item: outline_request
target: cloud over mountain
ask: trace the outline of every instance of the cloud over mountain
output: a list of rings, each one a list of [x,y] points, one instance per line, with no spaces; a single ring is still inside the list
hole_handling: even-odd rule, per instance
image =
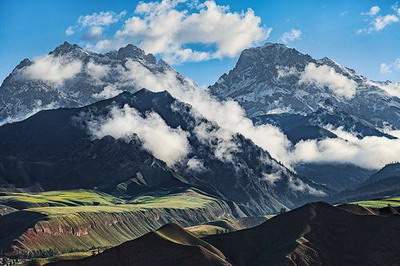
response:
[[[108,117],[103,119],[97,119],[89,121],[89,129],[95,138],[100,138],[107,136],[111,136],[117,139],[123,139],[128,141],[136,134],[143,143],[143,147],[151,153],[157,158],[163,161],[168,165],[171,166],[186,157],[190,149],[189,143],[187,139],[187,133],[179,128],[175,129],[168,126],[162,118],[156,113],[152,112],[143,117],[133,108],[126,105],[121,109],[113,108]]]
[[[45,55],[34,60],[33,64],[26,67],[22,72],[25,77],[36,80],[41,80],[57,84],[62,84],[66,80],[72,78],[81,71],[82,66],[82,62],[76,59],[64,57],[55,57],[51,55]]]
[[[313,63],[309,63],[302,74],[299,83],[313,83],[319,86],[325,86],[332,90],[333,93],[339,96],[347,98],[351,98],[355,95],[357,86],[354,81],[341,74],[336,72],[335,69],[329,66],[325,65],[318,66]]]

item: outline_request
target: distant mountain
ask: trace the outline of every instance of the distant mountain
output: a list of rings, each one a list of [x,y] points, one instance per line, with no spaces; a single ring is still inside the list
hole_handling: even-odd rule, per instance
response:
[[[268,43],[263,46],[244,50],[240,56],[236,65],[229,73],[222,75],[216,83],[208,88],[212,93],[222,99],[232,98],[240,103],[245,109],[250,117],[256,120],[260,116],[283,113],[302,114],[306,116],[317,125],[330,124],[337,126],[342,126],[346,129],[353,129],[361,135],[373,135],[380,134],[373,127],[383,127],[385,122],[390,124],[396,128],[400,128],[400,98],[391,96],[380,87],[381,83],[373,82],[360,75],[356,74],[354,70],[341,66],[328,58],[317,60],[308,55],[301,53],[294,49],[281,44]],[[339,95],[322,82],[322,86],[311,82],[301,82],[302,74],[310,63],[313,67],[309,72],[323,66],[327,69],[332,69],[338,74],[349,80],[348,88],[355,89],[354,95]]]
[[[111,261],[116,265],[130,265],[134,261],[139,265],[228,265],[247,266],[270,265],[396,265],[399,261],[398,251],[400,247],[400,241],[396,234],[400,229],[400,217],[392,213],[386,213],[381,216],[378,212],[372,211],[355,206],[345,206],[335,207],[325,203],[310,203],[302,207],[274,217],[260,225],[252,228],[223,234],[218,234],[206,237],[201,240],[194,237],[175,225],[169,225],[135,240],[127,242],[117,247],[112,248],[98,255],[77,261],[61,261],[51,265],[108,265]],[[392,211],[397,214],[397,209]]]
[[[209,87],[210,92],[220,99],[232,99],[239,102],[255,124],[272,124],[280,128],[294,145],[302,140],[334,138],[338,137],[332,128],[340,128],[360,138],[367,136],[377,136],[392,139],[396,137],[383,132],[381,128],[388,127],[395,129],[400,129],[400,98],[391,95],[383,89],[391,83],[373,82],[358,74],[354,70],[341,66],[328,58],[317,59],[281,44],[269,43],[263,46],[244,50],[240,56],[237,63],[233,69],[220,77],[216,83]],[[321,182],[330,188],[338,191],[354,187],[366,180],[372,172],[350,164],[334,164],[308,163],[295,166],[296,173],[306,176],[317,182]]]
[[[174,70],[162,60],[157,60],[152,54],[147,54],[142,50],[130,44],[116,51],[101,54],[88,51],[75,44],[64,42],[46,56],[32,61],[27,58],[21,61],[2,83],[0,87],[0,122],[20,120],[42,109],[50,109],[60,107],[80,107],[104,99],[113,97],[125,90],[134,92],[142,88],[137,86],[134,79],[143,75],[133,70],[138,64],[153,73],[163,73]],[[178,78],[179,74],[175,72]]]
[[[400,181],[400,163],[398,162],[390,164],[389,164],[384,167],[370,177],[365,183],[371,183],[390,178],[398,177]]]
[[[346,190],[342,192],[332,196],[332,201],[337,202],[349,201],[354,201],[366,199],[371,199],[387,197],[400,195],[400,163],[393,163],[387,165],[377,172],[373,174],[363,182],[356,186],[355,188]]]
[[[219,131],[219,127],[203,118],[194,115],[190,106],[176,100],[167,92],[156,93],[143,89],[133,94],[125,92],[113,98],[101,101],[82,108],[64,108],[53,110],[42,111],[24,121],[4,125],[0,127],[0,179],[2,186],[31,187],[42,188],[47,190],[81,188],[96,188],[113,194],[133,196],[148,192],[181,188],[195,187],[222,199],[234,202],[247,214],[256,215],[275,212],[283,208],[291,208],[329,193],[324,187],[298,176],[272,158],[269,154],[244,137],[238,134],[228,143],[223,142],[218,136],[206,143],[199,135],[198,130],[206,125],[211,134]],[[128,139],[114,138],[108,135],[95,139],[89,129],[90,121],[108,118],[112,110],[124,108],[125,105],[138,111],[140,116],[144,117],[151,112],[157,113],[171,129],[184,131],[191,149],[187,156],[172,166],[157,158],[147,149],[143,140],[136,134],[130,135]],[[236,146],[230,152],[232,158],[227,154],[219,155],[220,149],[230,145]],[[117,131],[124,125],[119,124]],[[139,128],[147,126],[142,123]],[[156,147],[158,151],[164,148]]]

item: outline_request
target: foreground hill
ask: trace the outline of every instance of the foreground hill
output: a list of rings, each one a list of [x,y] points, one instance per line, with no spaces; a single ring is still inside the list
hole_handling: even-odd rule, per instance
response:
[[[325,188],[298,176],[275,160],[269,154],[241,135],[237,134],[232,139],[226,140],[222,129],[194,112],[190,106],[179,101],[166,92],[155,93],[144,89],[133,94],[125,92],[113,98],[80,108],[62,109],[42,111],[24,121],[4,125],[0,127],[0,181],[3,187],[22,187],[34,189],[56,190],[85,188],[101,190],[114,195],[135,196],[145,193],[157,191],[168,191],[178,188],[188,188],[195,187],[228,202],[235,202],[244,213],[256,216],[275,212],[283,208],[292,208],[318,197],[326,196]],[[108,121],[115,121],[119,123],[107,128],[111,130],[100,136],[93,135],[93,127],[97,130]],[[175,156],[179,152],[185,154],[172,163],[168,159]],[[151,146],[157,139],[163,148]],[[167,136],[172,138],[162,142]],[[147,141],[150,135],[152,141]]]
[[[151,265],[173,266],[177,265],[210,266],[225,266],[232,265],[226,261],[224,254],[208,243],[192,235],[179,226],[172,224],[168,224],[155,231],[135,240],[127,242],[121,245],[106,251],[97,256],[92,257],[77,261],[51,263],[47,265],[105,265],[113,265],[117,266],[130,265],[144,266]]]
[[[397,235],[400,229],[400,216],[394,214],[384,215],[357,210],[362,207],[334,207],[325,203],[311,203],[289,212],[277,216],[256,227],[235,232],[211,236],[203,238],[207,246],[175,226],[168,226],[168,233],[164,233],[165,228],[106,251],[96,256],[79,261],[54,263],[54,265],[105,265],[111,261],[117,265],[183,265],[247,265],[251,266],[264,265],[396,265],[400,263],[400,241]]]

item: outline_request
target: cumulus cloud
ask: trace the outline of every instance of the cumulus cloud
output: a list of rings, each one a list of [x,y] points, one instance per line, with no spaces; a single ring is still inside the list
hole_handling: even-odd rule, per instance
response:
[[[108,75],[110,71],[110,67],[106,65],[98,64],[92,61],[89,61],[86,66],[86,71],[94,80],[99,81],[103,78]]]
[[[42,80],[48,82],[58,85],[62,84],[66,80],[72,78],[81,71],[82,66],[82,62],[78,60],[60,56],[58,57],[54,57],[51,55],[45,55],[34,60],[33,64],[28,66],[24,68],[22,72],[24,76],[30,79]]]
[[[291,31],[287,32],[286,32],[281,36],[280,41],[286,44],[287,44],[294,41],[301,39],[302,33],[302,31],[298,29],[292,29]]]
[[[105,11],[107,12],[102,12],[81,16],[78,19],[75,25],[69,26],[64,33],[68,36],[72,35],[76,33],[76,31],[84,31],[84,38],[89,39],[97,39],[101,37],[103,33],[104,27],[114,24],[121,20],[126,14],[126,11],[123,11],[117,14],[117,13],[109,11]]]
[[[209,1],[199,4],[194,4],[190,2],[175,0],[164,0],[160,2],[141,2],[136,7],[134,16],[126,20],[122,28],[116,32],[112,39],[103,39],[91,47],[96,50],[105,50],[115,48],[128,43],[134,43],[150,53],[162,55],[164,59],[170,62],[199,61],[215,58],[231,57],[235,56],[245,48],[268,38],[271,29],[262,26],[260,18],[250,9],[240,12],[233,12],[226,6],[217,5],[214,1]],[[214,47],[214,49],[207,49],[193,48],[204,45]]]
[[[379,13],[381,9],[380,8],[379,6],[373,6],[366,12],[361,13],[361,15],[372,16],[374,16]]]
[[[129,141],[135,133],[143,143],[143,147],[151,153],[155,157],[165,162],[167,165],[172,166],[186,157],[190,149],[190,146],[187,138],[188,133],[179,128],[170,128],[165,122],[157,113],[152,112],[143,117],[133,108],[126,105],[121,109],[115,108],[111,110],[108,118],[97,120],[93,120],[89,122],[89,129],[95,138],[101,138],[105,136],[111,136],[117,139],[122,139]]]
[[[377,32],[381,31],[391,24],[398,23],[399,21],[399,15],[400,15],[394,7],[393,9],[397,12],[394,14],[388,14],[380,16],[374,16],[380,11],[380,7],[374,6],[367,13],[363,13],[364,15],[368,15],[372,17],[374,17],[372,21],[369,22],[369,26],[365,28],[361,29],[360,29],[356,32],[360,34],[364,33],[368,34],[373,32]]]
[[[380,137],[370,136],[359,139],[353,134],[349,132],[345,132],[342,128],[330,128],[331,131],[341,138],[318,140],[312,140],[302,141],[295,145],[295,148],[291,154],[293,163],[306,162],[341,163],[350,163],[363,168],[372,169],[378,169],[394,161],[398,161],[400,152],[400,139],[389,139],[385,137]]]
[[[304,71],[301,75],[299,82],[307,84],[314,84],[318,86],[324,87],[328,87],[332,92],[338,96],[343,97],[349,99],[353,97],[356,93],[356,83],[352,80],[341,74],[336,72],[334,68],[324,65],[319,66],[313,63],[309,63],[306,67]]]
[[[382,30],[389,25],[395,23],[399,22],[399,18],[395,15],[387,15],[383,16],[380,16],[375,19],[373,23],[373,28],[374,26],[375,31],[380,31]]]

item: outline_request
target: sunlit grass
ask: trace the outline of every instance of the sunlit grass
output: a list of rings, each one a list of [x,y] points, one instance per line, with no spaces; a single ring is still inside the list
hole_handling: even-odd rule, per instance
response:
[[[364,207],[379,208],[387,207],[390,206],[395,207],[399,207],[400,205],[400,197],[394,197],[392,198],[386,198],[382,199],[370,200],[354,202],[353,204],[357,204]]]

